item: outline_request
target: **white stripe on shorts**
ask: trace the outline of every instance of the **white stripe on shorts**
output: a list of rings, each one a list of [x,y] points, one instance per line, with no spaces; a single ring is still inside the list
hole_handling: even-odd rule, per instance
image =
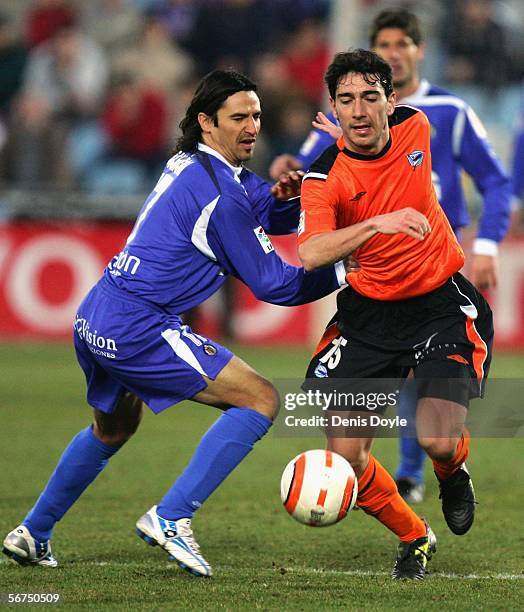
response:
[[[176,355],[197,371],[202,375],[208,377],[207,373],[203,369],[196,357],[189,347],[182,338],[179,330],[171,329],[167,329],[161,334],[171,347]]]

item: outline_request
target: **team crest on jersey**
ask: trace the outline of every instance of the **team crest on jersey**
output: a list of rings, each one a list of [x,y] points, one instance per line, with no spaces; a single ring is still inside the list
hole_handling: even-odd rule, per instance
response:
[[[262,248],[266,254],[268,254],[275,250],[269,238],[262,227],[261,225],[253,230]]]
[[[314,375],[319,378],[324,378],[329,376],[328,371],[325,365],[320,362],[319,362],[314,371]]]
[[[424,152],[420,150],[414,150],[406,156],[410,164],[413,168],[414,169],[422,164],[424,159]]]

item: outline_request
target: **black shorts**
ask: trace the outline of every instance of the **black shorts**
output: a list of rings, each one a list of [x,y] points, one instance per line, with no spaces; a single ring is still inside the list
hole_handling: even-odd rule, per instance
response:
[[[337,388],[342,379],[388,379],[388,384],[380,391],[388,393],[413,369],[417,383],[418,397],[432,397],[451,400],[467,407],[470,398],[482,397],[492,355],[493,329],[491,309],[485,299],[467,279],[457,273],[438,289],[414,298],[398,301],[380,301],[365,297],[349,287],[338,294],[337,313],[326,329],[307,370],[305,388],[315,388],[314,379],[339,379],[332,387]],[[326,389],[327,380],[323,380],[321,386]]]

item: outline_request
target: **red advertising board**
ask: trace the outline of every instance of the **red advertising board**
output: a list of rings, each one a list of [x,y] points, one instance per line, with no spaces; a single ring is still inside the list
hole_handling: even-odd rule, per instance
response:
[[[0,334],[4,337],[69,337],[75,311],[82,298],[99,277],[105,265],[120,248],[129,232],[129,225],[115,224],[82,223],[78,224],[72,222],[58,224],[24,223],[4,224],[0,226]]]
[[[72,322],[78,305],[83,297],[100,276],[102,271],[114,254],[120,251],[131,229],[131,224],[117,223],[62,222],[53,224],[31,223],[7,223],[0,226],[0,338],[43,338],[57,339],[70,337]],[[237,341],[252,343],[302,343],[307,342],[311,307],[285,308],[258,302],[247,288],[236,281],[234,288],[235,295],[232,324]],[[198,331],[212,336],[219,335],[218,325],[220,304],[219,298],[212,298],[202,307]],[[286,261],[296,262],[295,242],[292,236],[273,240],[276,248]]]
[[[0,338],[57,339],[69,338],[74,313],[83,296],[97,280],[106,264],[121,249],[131,228],[130,224],[116,223],[63,222],[54,224],[16,222],[0,225]],[[232,325],[236,340],[251,344],[289,343],[302,344],[314,342],[333,308],[315,304],[292,308],[280,307],[258,302],[247,288],[235,281]],[[498,346],[508,348],[524,348],[524,239],[508,239],[502,246],[500,256],[500,279],[498,289],[489,297],[495,314],[496,339]],[[220,297],[214,296],[201,307],[197,330],[212,337],[220,335],[219,325]],[[293,236],[273,238],[274,245],[284,259],[292,263],[297,263],[295,240]]]

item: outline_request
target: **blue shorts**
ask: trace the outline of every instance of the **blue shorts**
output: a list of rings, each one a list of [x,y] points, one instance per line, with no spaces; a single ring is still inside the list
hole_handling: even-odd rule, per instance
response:
[[[155,414],[179,402],[192,397],[207,387],[206,378],[214,380],[231,359],[234,353],[219,344],[192,331],[188,326],[183,324],[179,316],[169,314],[160,308],[123,293],[102,280],[90,292],[79,307],[74,324],[74,343],[78,361],[84,372],[87,384],[87,401],[93,407],[107,413],[114,410],[122,394],[127,391],[132,392],[146,403]]]

